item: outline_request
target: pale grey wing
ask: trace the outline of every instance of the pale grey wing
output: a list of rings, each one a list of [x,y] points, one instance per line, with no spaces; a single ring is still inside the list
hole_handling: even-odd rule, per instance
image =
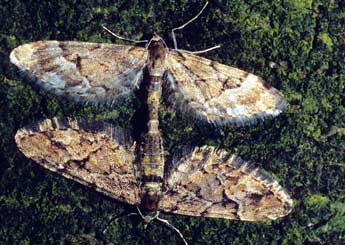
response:
[[[231,123],[238,125],[255,122],[256,120],[278,115],[286,106],[286,102],[279,91],[269,85],[259,77],[236,68],[228,66],[197,56],[183,52],[171,50],[168,56],[168,72],[165,81],[172,106],[192,113],[198,118],[220,125]]]
[[[250,221],[256,221],[274,219],[287,215],[292,209],[293,201],[283,188],[274,180],[258,169],[241,160],[241,159],[223,150],[216,150],[212,147],[208,146],[195,149],[190,153],[181,158],[177,163],[176,167],[171,173],[165,184],[166,190],[160,203],[159,207],[162,211],[185,215],[211,217]]]
[[[30,77],[32,81],[47,90],[59,95],[66,96],[76,101],[82,101],[96,103],[111,103],[118,97],[122,95],[126,95],[138,87],[143,75],[143,70],[146,63],[147,52],[144,48],[131,46],[100,43],[94,43],[67,41],[39,41],[28,44],[21,45],[13,50],[10,55],[11,62],[20,68],[20,70]]]
[[[130,136],[123,130],[104,123],[86,123],[70,120],[59,120],[55,118],[53,119],[48,119],[34,126],[21,129],[17,132],[15,139],[17,146],[27,157],[32,159],[44,167],[65,177],[81,183],[107,195],[117,200],[132,204],[138,204],[140,201],[140,189],[137,177],[135,162],[134,144]]]

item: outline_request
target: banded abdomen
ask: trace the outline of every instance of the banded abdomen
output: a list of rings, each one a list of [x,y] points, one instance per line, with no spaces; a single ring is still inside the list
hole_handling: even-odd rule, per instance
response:
[[[166,49],[165,45],[161,38],[153,38],[148,46],[149,59],[147,63],[147,67],[149,75],[149,78],[145,86],[145,89],[147,94],[146,103],[148,116],[147,117],[147,128],[145,133],[141,156],[142,179],[142,183],[141,187],[142,191],[141,202],[141,209],[146,214],[155,212],[158,208],[158,204],[161,198],[164,172],[164,153],[162,144],[162,140],[159,129],[158,111],[159,111],[160,100],[162,88],[162,83],[163,75],[166,69],[165,65]]]

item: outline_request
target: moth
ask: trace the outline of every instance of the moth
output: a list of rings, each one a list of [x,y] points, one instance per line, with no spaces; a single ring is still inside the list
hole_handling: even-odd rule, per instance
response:
[[[116,200],[137,206],[139,214],[148,223],[155,220],[164,224],[176,231],[183,240],[187,244],[181,232],[167,221],[159,217],[159,211],[183,215],[210,217],[249,221],[273,220],[286,215],[292,210],[293,201],[284,189],[274,180],[264,172],[253,165],[226,151],[209,146],[197,147],[182,154],[176,154],[168,165],[175,166],[162,178],[160,174],[164,165],[156,161],[163,156],[162,150],[155,149],[159,144],[147,145],[139,152],[128,131],[106,123],[96,122],[90,123],[74,120],[64,120],[53,118],[19,130],[14,138],[20,150],[28,157],[34,160],[45,168],[92,188]],[[130,213],[129,215],[139,215]]]
[[[178,110],[219,126],[226,124],[241,125],[250,123],[280,114],[287,104],[280,92],[271,86],[261,78],[251,73],[204,58],[182,50],[168,48],[163,39],[155,34],[145,47],[99,43],[93,43],[70,41],[40,41],[20,46],[11,52],[10,60],[35,83],[44,89],[61,96],[67,97],[76,101],[82,101],[97,104],[112,104],[119,98],[132,93],[141,86],[144,72],[148,72],[151,78],[159,89],[164,88],[168,97],[170,107]]]
[[[165,173],[165,162],[158,117],[162,88],[166,89],[172,107],[193,114],[198,118],[217,125],[250,123],[260,118],[278,115],[284,108],[286,103],[279,91],[269,85],[259,77],[236,68],[227,66],[178,49],[174,37],[175,49],[169,49],[161,37],[155,34],[145,47],[98,43],[91,43],[67,41],[40,41],[20,46],[11,52],[10,60],[32,79],[36,84],[53,93],[78,101],[111,104],[121,96],[126,96],[141,86],[145,86],[147,114],[143,143],[138,148],[125,130],[105,124],[103,126],[72,121],[46,120],[35,126],[19,130],[16,136],[16,142],[20,150],[28,157],[33,159],[41,165],[66,177],[87,185],[117,200],[137,206],[139,215],[147,222],[158,220],[176,231],[182,239],[186,242],[179,230],[158,216],[160,211],[185,215],[213,217],[251,221],[274,219],[287,215],[291,210],[293,203],[290,197],[277,182],[256,168],[224,150],[218,150],[210,146],[196,148],[182,155],[176,155],[170,165],[175,166],[170,173]],[[147,81],[143,82],[143,73],[148,75]]]

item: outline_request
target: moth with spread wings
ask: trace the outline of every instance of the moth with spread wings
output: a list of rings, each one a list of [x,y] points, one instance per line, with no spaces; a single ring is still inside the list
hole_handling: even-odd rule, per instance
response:
[[[213,147],[208,146],[198,147],[182,155],[178,154],[172,160],[173,167],[166,179],[162,180],[157,174],[149,182],[145,163],[145,156],[140,162],[135,149],[135,144],[126,130],[104,123],[89,123],[70,120],[59,120],[55,118],[46,120],[36,125],[19,130],[15,137],[19,149],[27,156],[46,168],[99,191],[115,199],[138,207],[138,212],[146,222],[156,220],[163,223],[176,231],[186,243],[180,231],[165,220],[159,217],[159,210],[170,213],[195,216],[213,217],[247,221],[259,221],[278,218],[286,215],[291,211],[293,203],[291,198],[279,184],[265,173],[224,150],[217,150]],[[146,149],[142,154],[146,155],[157,156],[155,151]]]
[[[220,125],[228,123],[239,124],[250,123],[259,119],[277,115],[285,108],[286,103],[279,91],[269,85],[260,77],[236,68],[224,65],[219,63],[181,50],[169,49],[160,37],[155,36],[145,48],[133,46],[99,43],[91,43],[68,41],[40,41],[20,46],[13,50],[10,56],[11,62],[31,77],[34,82],[45,89],[59,95],[67,96],[77,101],[111,104],[119,96],[128,94],[140,86],[145,71],[157,58],[162,63],[159,72],[155,72],[149,75],[162,77],[163,88],[166,88],[169,95],[169,102],[172,107],[187,111],[199,118]],[[153,40],[156,46],[162,47],[161,52],[153,55],[148,54],[154,50]]]

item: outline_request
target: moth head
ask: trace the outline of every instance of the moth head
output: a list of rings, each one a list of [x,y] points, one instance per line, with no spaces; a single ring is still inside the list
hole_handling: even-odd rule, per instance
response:
[[[166,49],[167,47],[166,43],[165,42],[159,35],[155,34],[154,34],[152,38],[150,40],[146,46],[147,49],[159,48],[163,48]]]
[[[145,215],[156,211],[158,207],[158,204],[161,198],[162,193],[161,192],[159,189],[153,188],[145,188],[141,202],[141,209],[144,211]]]
[[[162,76],[164,72],[166,69],[165,63],[167,52],[167,46],[162,38],[156,34],[151,38],[151,39],[146,47],[148,51],[149,55],[149,57],[147,65],[148,70],[150,75],[155,76]]]

